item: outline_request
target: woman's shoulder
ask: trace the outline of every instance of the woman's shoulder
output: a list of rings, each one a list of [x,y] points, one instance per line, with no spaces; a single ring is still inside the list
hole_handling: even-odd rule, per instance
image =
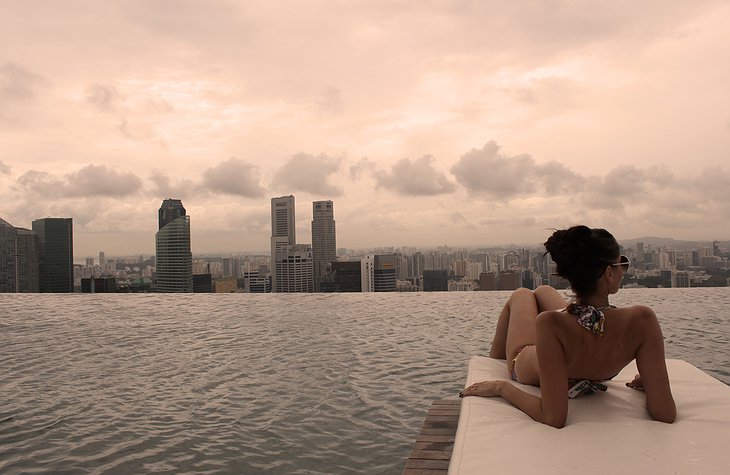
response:
[[[614,309],[614,310],[632,317],[638,319],[656,319],[656,315],[654,311],[650,307],[643,305],[635,305],[631,306],[623,307],[618,307]]]
[[[650,307],[643,305],[633,305],[635,306],[621,307],[613,310],[626,319],[627,323],[633,327],[638,327],[645,328],[658,326],[658,322],[656,314]]]

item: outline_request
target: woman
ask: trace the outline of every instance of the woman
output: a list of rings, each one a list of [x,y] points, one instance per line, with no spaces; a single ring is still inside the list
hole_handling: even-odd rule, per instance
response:
[[[671,391],[665,362],[663,338],[655,313],[645,305],[617,308],[609,304],[609,295],[616,293],[629,264],[626,256],[620,256],[618,243],[610,233],[603,229],[591,229],[585,226],[575,226],[565,230],[556,230],[544,245],[557,266],[557,273],[569,281],[576,298],[568,307],[556,290],[544,285],[534,291],[519,289],[513,293],[500,315],[489,357],[507,359],[509,375],[517,382],[541,387],[541,397],[530,395],[506,381],[486,381],[471,385],[462,392],[462,396],[502,397],[537,421],[559,428],[565,425],[568,407],[569,380],[589,380],[588,389],[600,387],[596,382],[610,379],[635,358],[639,373],[627,386],[644,390],[649,414],[655,420],[670,423],[676,418],[676,409]],[[572,393],[579,391],[580,387],[573,387]]]

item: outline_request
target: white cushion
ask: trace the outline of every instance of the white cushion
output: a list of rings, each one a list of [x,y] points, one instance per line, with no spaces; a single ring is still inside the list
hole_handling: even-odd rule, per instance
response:
[[[672,425],[653,421],[646,411],[644,393],[626,387],[625,383],[633,378],[636,368],[634,361],[607,384],[609,391],[570,400],[566,427],[558,429],[536,422],[501,398],[468,397],[463,399],[449,474],[520,473],[697,473],[730,473],[730,387],[682,360],[667,360],[670,382],[678,413],[677,419]],[[474,356],[469,364],[466,386],[479,381],[507,378],[506,361]],[[539,396],[539,388],[512,383],[525,390]]]

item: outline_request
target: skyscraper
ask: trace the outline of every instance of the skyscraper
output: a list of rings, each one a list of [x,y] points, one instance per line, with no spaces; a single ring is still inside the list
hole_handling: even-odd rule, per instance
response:
[[[16,245],[17,233],[16,228],[0,218],[0,293],[9,293],[16,292],[16,276],[17,272],[16,251]]]
[[[37,233],[27,229],[14,227],[0,218],[0,293],[9,292],[35,293],[39,292],[39,241]]]
[[[362,292],[396,292],[396,256],[391,254],[387,255],[369,255],[361,259],[361,280]]]
[[[35,293],[39,292],[39,241],[38,234],[30,230],[22,228],[16,228],[17,233],[16,244],[17,292],[26,293]]]
[[[275,264],[271,271],[276,273],[276,286],[273,291],[276,292],[300,292],[309,293],[314,292],[313,265],[313,258],[311,246],[304,244],[296,244],[292,245],[288,245],[284,248],[277,251],[275,258]]]
[[[73,223],[72,218],[43,218],[32,221],[32,230],[37,233],[39,245],[39,292],[44,293],[69,293],[74,291],[73,262]]]
[[[193,292],[192,261],[190,231],[190,220],[180,199],[165,199],[159,210],[159,230],[156,235],[156,262],[157,292]]]
[[[335,223],[333,213],[333,202],[330,200],[313,202],[312,239],[312,244],[313,264],[315,291],[320,293],[321,289],[321,279],[327,272],[328,265],[337,258],[336,251],[336,236]]]
[[[276,267],[277,258],[282,259],[286,257],[287,246],[296,244],[295,213],[295,199],[293,195],[277,197],[271,199],[271,270],[272,292],[277,292],[277,265]]]

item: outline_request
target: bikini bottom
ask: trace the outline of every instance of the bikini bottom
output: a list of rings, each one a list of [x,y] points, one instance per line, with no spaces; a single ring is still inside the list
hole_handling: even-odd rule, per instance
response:
[[[515,367],[516,361],[521,352],[526,348],[532,346],[537,346],[533,344],[528,344],[518,349],[513,359],[511,360],[510,365],[510,371],[511,379],[518,383],[520,382],[517,377]]]
[[[572,399],[582,394],[587,395],[593,394],[597,391],[601,391],[606,392],[607,386],[601,383],[609,379],[596,381],[585,379],[568,379],[568,397]],[[515,368],[517,359],[520,354],[525,348],[537,345],[529,344],[518,349],[513,359],[511,360],[509,370],[511,379],[519,383]]]

